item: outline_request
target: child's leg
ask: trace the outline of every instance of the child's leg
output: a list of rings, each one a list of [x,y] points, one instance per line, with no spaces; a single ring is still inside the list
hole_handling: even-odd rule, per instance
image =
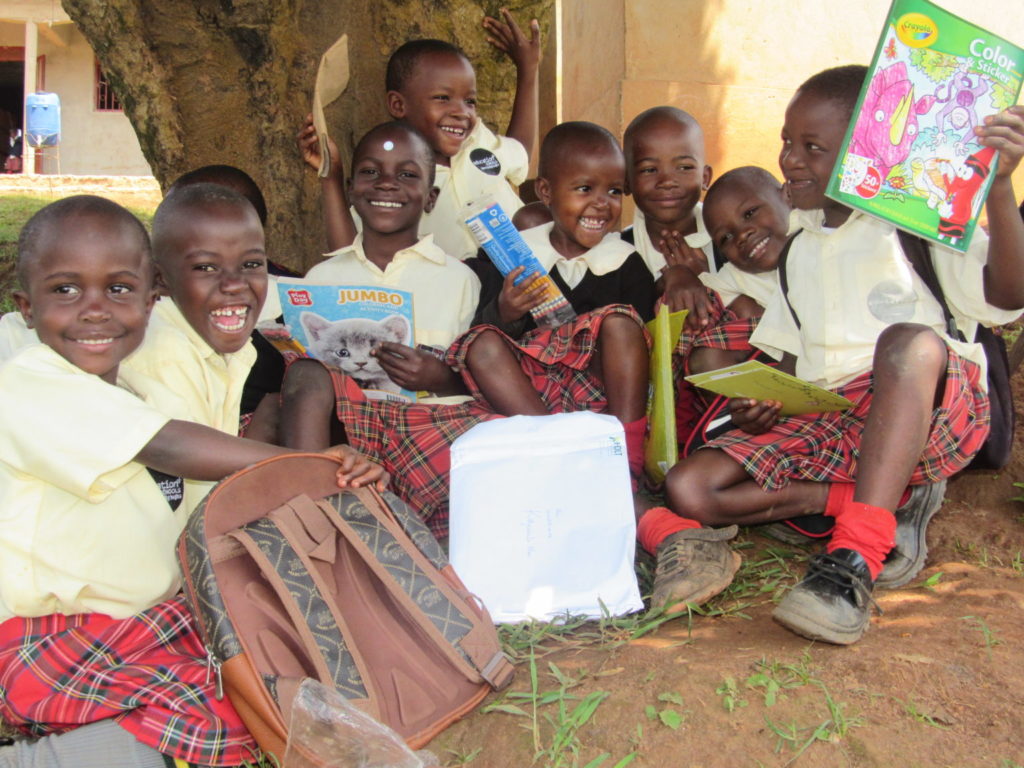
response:
[[[649,377],[649,352],[642,328],[629,314],[610,314],[602,320],[597,337],[597,348],[592,359],[590,370],[599,377],[603,384],[608,403],[608,412],[627,424],[645,417]]]
[[[737,351],[704,347],[694,347],[690,354],[687,367],[691,375],[716,370],[743,362],[751,356],[749,351]]]
[[[874,392],[860,444],[857,480],[850,498],[829,513],[836,516],[836,526],[826,554],[813,557],[805,577],[778,606],[773,615],[783,625],[801,635],[838,644],[851,644],[861,638],[868,625],[871,589],[896,538],[897,520],[894,511],[928,443],[933,410],[944,394],[948,355],[945,343],[932,329],[916,324],[896,324],[883,331],[876,345],[873,363]],[[904,524],[923,530],[938,504],[907,516]]]
[[[706,525],[716,526],[734,524],[747,525],[758,524],[810,514],[819,513],[825,509],[830,484],[801,481],[794,481],[777,491],[766,491],[747,474],[742,465],[721,450],[705,448],[697,451],[675,465],[666,476],[666,495],[671,509],[680,516],[697,520]]]
[[[47,736],[37,741],[18,741],[13,746],[0,748],[0,768],[166,768],[167,763],[163,755],[155,749],[143,744],[111,719],[106,719],[59,734]]]
[[[281,446],[309,451],[318,451],[345,441],[343,431],[336,415],[336,399],[330,375],[323,365],[313,360],[296,360],[287,370],[282,387],[279,434]]]
[[[549,411],[503,337],[495,331],[484,330],[472,341],[466,354],[466,365],[485,399],[497,412],[505,416],[518,415],[547,415]]]

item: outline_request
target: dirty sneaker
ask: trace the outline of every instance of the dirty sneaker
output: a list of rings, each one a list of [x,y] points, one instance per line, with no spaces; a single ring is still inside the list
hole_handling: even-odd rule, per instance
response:
[[[686,604],[701,604],[722,592],[731,582],[741,563],[741,558],[727,543],[737,535],[738,527],[733,525],[721,529],[697,528],[682,530],[667,537],[657,548],[657,561],[651,605],[655,607],[665,606],[665,614],[680,613],[686,609]]]
[[[906,585],[924,568],[927,554],[926,531],[928,523],[941,506],[945,495],[946,480],[938,483],[912,487],[909,501],[895,511],[896,523],[895,544],[885,559],[883,569],[876,582],[876,587],[890,589]]]
[[[804,637],[840,645],[849,645],[860,639],[868,627],[870,609],[877,606],[871,598],[872,582],[866,562],[858,552],[848,549],[838,549],[833,552],[815,555],[811,558],[805,578],[787,594],[774,610],[773,618],[784,627]]]

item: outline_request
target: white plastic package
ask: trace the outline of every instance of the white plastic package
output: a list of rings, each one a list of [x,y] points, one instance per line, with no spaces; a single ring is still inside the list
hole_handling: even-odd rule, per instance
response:
[[[623,428],[617,418],[581,412],[546,416],[520,416],[478,424],[454,442],[451,453],[450,562],[470,592],[480,597],[497,623],[553,618],[566,614],[601,617],[603,604],[613,616],[643,609],[634,569],[635,523]]]

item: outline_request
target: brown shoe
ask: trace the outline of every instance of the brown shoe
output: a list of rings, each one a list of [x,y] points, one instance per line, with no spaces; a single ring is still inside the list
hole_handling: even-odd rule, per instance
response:
[[[665,614],[685,612],[687,604],[702,604],[723,591],[731,582],[741,563],[740,555],[733,551],[727,542],[736,536],[739,527],[734,525],[719,529],[703,528],[687,529],[668,536],[657,548],[657,561],[651,605],[655,608],[665,605]]]

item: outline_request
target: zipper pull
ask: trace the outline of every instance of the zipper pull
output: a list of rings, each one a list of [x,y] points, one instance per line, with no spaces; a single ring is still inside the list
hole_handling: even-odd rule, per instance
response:
[[[218,701],[223,699],[224,695],[221,664],[216,658],[211,650],[207,649],[205,685],[209,685],[211,681],[211,676],[215,676],[215,697]]]

